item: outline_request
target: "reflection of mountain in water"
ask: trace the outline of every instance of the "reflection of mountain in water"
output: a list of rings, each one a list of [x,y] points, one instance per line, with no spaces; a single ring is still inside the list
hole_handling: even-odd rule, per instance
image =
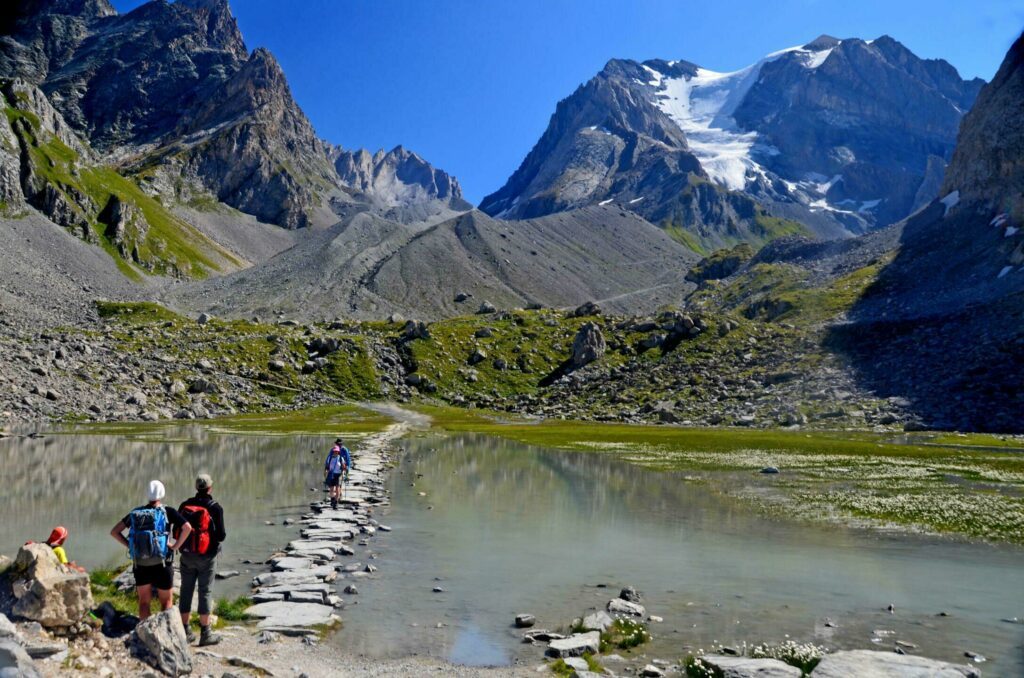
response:
[[[167,504],[176,505],[192,494],[195,475],[204,470],[214,477],[216,498],[224,505],[232,550],[270,548],[259,528],[279,507],[304,503],[310,496],[309,487],[319,485],[318,471],[328,439],[314,436],[264,437],[213,433],[199,426],[161,429],[151,437],[130,438],[101,435],[54,435],[36,439],[22,438],[0,441],[0,463],[4,500],[0,504],[0,553],[10,554],[26,540],[43,538],[54,524],[65,524],[71,531],[70,551],[80,562],[103,566],[118,554],[117,546],[106,534],[112,525],[131,508],[144,502],[143,488],[150,479],[162,479],[167,489]]]

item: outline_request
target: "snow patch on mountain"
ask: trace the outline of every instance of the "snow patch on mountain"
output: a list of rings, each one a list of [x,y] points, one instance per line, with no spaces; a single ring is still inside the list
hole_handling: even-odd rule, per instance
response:
[[[757,80],[763,65],[789,54],[796,54],[805,67],[814,69],[823,64],[835,46],[825,49],[816,50],[803,47],[793,47],[774,52],[751,66],[732,72],[719,72],[697,67],[695,75],[672,78],[647,65],[642,66],[652,76],[647,85],[655,88],[655,104],[678,125],[683,132],[692,151],[712,180],[732,190],[743,190],[751,180],[765,172],[753,157],[757,154],[771,154],[777,150],[758,144],[756,132],[747,132],[739,129],[732,115]],[[670,68],[678,62],[669,62]]]

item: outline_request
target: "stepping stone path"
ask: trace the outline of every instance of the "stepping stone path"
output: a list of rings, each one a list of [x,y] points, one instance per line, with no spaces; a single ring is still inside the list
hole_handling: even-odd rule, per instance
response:
[[[246,609],[247,614],[260,619],[256,628],[291,635],[303,635],[315,628],[338,623],[334,606],[343,604],[335,590],[334,580],[360,575],[368,578],[375,567],[364,567],[358,563],[343,563],[338,558],[355,555],[355,550],[346,543],[358,539],[362,546],[377,533],[378,523],[371,517],[374,508],[389,505],[389,498],[384,488],[389,445],[406,431],[408,425],[397,422],[384,431],[364,438],[354,454],[354,464],[337,509],[331,509],[329,501],[317,501],[310,504],[310,511],[297,520],[284,522],[299,528],[296,538],[270,560],[271,571],[257,575],[252,579],[254,605]]]

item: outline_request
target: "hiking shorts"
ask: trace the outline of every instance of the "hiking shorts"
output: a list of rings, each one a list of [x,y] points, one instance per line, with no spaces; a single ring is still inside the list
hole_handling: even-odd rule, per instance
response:
[[[341,483],[341,474],[328,474],[326,481],[327,487],[338,487]]]
[[[178,606],[180,613],[191,613],[193,596],[197,583],[199,595],[198,614],[203,615],[212,613],[213,601],[212,583],[214,579],[215,557],[211,557],[188,553],[183,553],[180,560],[181,585]]]
[[[148,566],[133,566],[133,573],[136,587],[147,586],[151,586],[159,590],[165,591],[173,588],[173,562],[166,562],[160,564]]]

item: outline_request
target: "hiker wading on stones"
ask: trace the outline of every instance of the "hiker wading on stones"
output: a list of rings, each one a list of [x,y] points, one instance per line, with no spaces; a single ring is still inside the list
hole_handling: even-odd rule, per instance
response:
[[[143,620],[149,618],[153,587],[156,591],[162,610],[169,610],[173,605],[173,554],[185,543],[192,531],[192,527],[174,508],[163,506],[161,502],[165,495],[164,485],[157,479],[149,483],[146,494],[148,503],[133,510],[114,526],[110,533],[113,538],[128,549],[133,563],[133,572],[139,604],[139,617]],[[181,528],[178,538],[172,541],[171,532],[173,528]],[[128,538],[123,534],[127,528]]]
[[[324,470],[325,482],[329,490],[330,501],[332,509],[337,509],[339,498],[343,496],[342,490],[343,476],[347,476],[348,471],[351,466],[351,458],[350,451],[344,446],[341,438],[337,438],[325,461]]]
[[[212,497],[212,478],[206,473],[198,475],[195,482],[196,495],[184,501],[179,507],[178,512],[192,526],[192,531],[181,548],[180,568],[181,582],[179,597],[179,607],[188,642],[192,643],[197,638],[189,625],[193,594],[198,582],[200,631],[199,646],[215,645],[221,641],[221,637],[213,633],[210,627],[210,615],[213,603],[212,589],[215,571],[215,562],[221,546],[227,535],[221,506]]]

